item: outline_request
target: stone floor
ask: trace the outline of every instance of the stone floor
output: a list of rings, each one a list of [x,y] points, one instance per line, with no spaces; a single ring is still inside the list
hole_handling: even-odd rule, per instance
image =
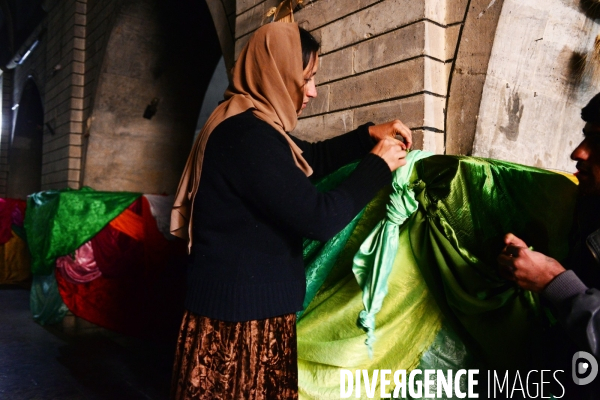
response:
[[[79,325],[71,320],[66,330],[64,325],[43,327],[33,321],[29,309],[29,290],[0,286],[0,400],[74,400],[127,399],[168,399],[173,347],[148,343],[116,335],[104,330],[87,326],[79,320],[80,329],[74,329]]]

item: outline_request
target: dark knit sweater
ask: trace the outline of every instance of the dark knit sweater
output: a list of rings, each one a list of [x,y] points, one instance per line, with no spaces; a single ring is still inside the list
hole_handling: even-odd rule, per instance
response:
[[[302,254],[302,237],[327,241],[346,226],[380,189],[391,182],[391,173],[384,159],[369,153],[374,144],[368,133],[368,124],[342,136],[313,144],[293,138],[301,149],[306,160],[314,168],[314,177],[323,176],[354,160],[364,157],[350,177],[335,189],[325,193],[318,192],[311,182],[294,163],[289,145],[279,132],[247,111],[224,121],[215,128],[207,142],[199,188],[194,202],[193,219],[193,245],[188,270],[187,309],[199,315],[226,321],[242,321],[269,318],[301,310],[305,293],[305,278]]]

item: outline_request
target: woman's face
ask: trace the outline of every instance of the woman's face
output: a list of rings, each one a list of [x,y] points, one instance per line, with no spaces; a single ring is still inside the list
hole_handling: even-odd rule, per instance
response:
[[[304,90],[303,101],[301,108],[298,112],[298,117],[302,112],[302,111],[307,105],[310,99],[317,97],[317,92],[314,77],[318,69],[318,54],[315,54],[311,61],[303,72],[304,79],[305,83],[303,87]]]

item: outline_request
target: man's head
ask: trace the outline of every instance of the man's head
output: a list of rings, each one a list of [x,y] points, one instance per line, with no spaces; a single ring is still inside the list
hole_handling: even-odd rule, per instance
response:
[[[587,123],[583,129],[584,139],[571,154],[571,158],[577,162],[577,177],[579,181],[579,194],[582,196],[589,196],[600,197],[600,93],[591,99],[587,106],[582,109],[581,117]]]

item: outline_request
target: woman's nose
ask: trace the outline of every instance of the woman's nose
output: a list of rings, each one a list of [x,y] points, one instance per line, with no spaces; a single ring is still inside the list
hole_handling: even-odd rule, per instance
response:
[[[309,86],[307,94],[308,97],[313,98],[317,97],[317,91],[315,83],[312,80],[310,83],[309,81]]]

